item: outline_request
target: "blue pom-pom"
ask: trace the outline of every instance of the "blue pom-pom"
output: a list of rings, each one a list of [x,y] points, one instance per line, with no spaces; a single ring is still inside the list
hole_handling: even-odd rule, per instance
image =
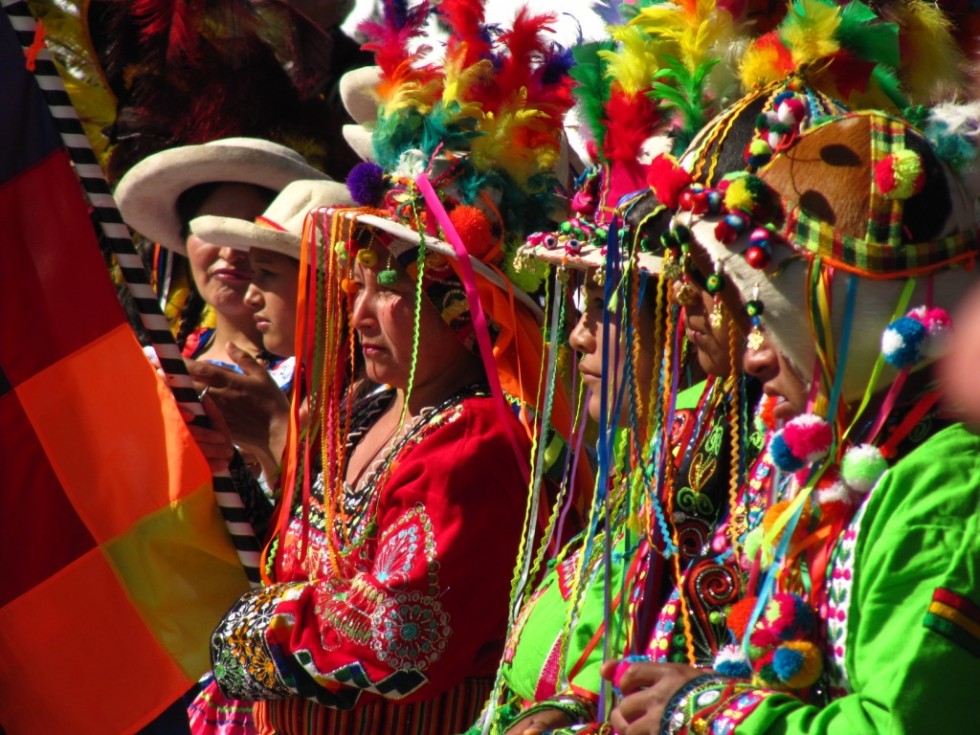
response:
[[[802,670],[805,660],[805,656],[801,651],[781,645],[774,653],[771,664],[773,670],[780,680],[785,682],[791,679]]]
[[[347,178],[347,187],[353,199],[362,206],[369,206],[377,204],[381,200],[384,190],[384,171],[378,164],[371,162],[362,162],[352,168]]]
[[[793,454],[783,435],[782,431],[775,434],[770,441],[769,448],[770,455],[775,465],[781,470],[785,472],[795,472],[805,466],[805,462]]]
[[[889,325],[882,334],[881,347],[885,360],[896,368],[901,369],[912,366],[923,359],[922,346],[927,333],[925,326],[919,321],[911,317],[903,316]]]

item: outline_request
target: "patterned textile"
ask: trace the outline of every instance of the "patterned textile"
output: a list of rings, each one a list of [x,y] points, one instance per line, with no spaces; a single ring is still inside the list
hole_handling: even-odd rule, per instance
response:
[[[501,426],[491,400],[483,390],[470,389],[423,413],[402,431],[392,447],[366,469],[364,482],[357,488],[346,487],[330,512],[321,474],[314,483],[308,524],[302,524],[302,506],[294,507],[288,531],[274,540],[271,553],[285,572],[268,586],[245,594],[224,618],[212,639],[213,670],[225,695],[257,700],[256,721],[260,732],[385,732],[382,723],[427,722],[425,733],[456,732],[476,716],[490,688],[493,670],[502,648],[509,586],[522,526],[525,487],[516,464],[502,459],[511,457],[507,432],[523,437],[515,416],[513,426]],[[391,391],[370,396],[355,409],[348,453],[392,398]],[[328,532],[339,540],[340,553],[330,554]]]
[[[135,732],[183,695],[208,668],[207,641],[215,622],[248,584],[216,509],[209,470],[187,431],[171,395],[145,359],[117,300],[79,183],[36,81],[25,68],[23,51],[4,10],[0,14],[0,276],[0,427],[0,556],[6,561],[0,608],[0,727],[9,734],[68,733],[75,735]]]

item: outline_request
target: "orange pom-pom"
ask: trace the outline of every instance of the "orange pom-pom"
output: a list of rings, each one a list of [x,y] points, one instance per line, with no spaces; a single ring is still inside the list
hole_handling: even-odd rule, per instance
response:
[[[757,601],[756,596],[751,596],[740,600],[733,604],[726,618],[726,625],[732,632],[737,640],[741,641],[744,637],[745,631],[748,624]]]
[[[467,205],[459,205],[449,213],[449,218],[469,252],[472,256],[482,260],[489,254],[496,244],[496,238],[493,233],[493,229],[484,211],[475,206]]]

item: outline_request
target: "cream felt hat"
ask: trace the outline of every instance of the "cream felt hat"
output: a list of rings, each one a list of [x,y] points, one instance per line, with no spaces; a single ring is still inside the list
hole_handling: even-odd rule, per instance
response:
[[[163,246],[184,255],[185,249],[176,203],[182,193],[199,184],[224,182],[253,184],[278,191],[290,182],[299,179],[328,179],[327,175],[307,164],[300,154],[285,146],[264,139],[239,137],[215,140],[202,144],[167,149],[147,157],[130,169],[118,184],[114,196],[125,221],[133,229]]]
[[[845,400],[856,400],[866,391],[874,365],[883,351],[882,333],[895,320],[917,306],[951,310],[977,277],[968,267],[978,254],[972,204],[965,190],[920,132],[904,121],[879,112],[866,111],[837,116],[799,133],[752,174],[734,175],[721,183],[722,211],[696,213],[684,208],[675,215],[672,230],[708,256],[723,281],[734,286],[751,316],[804,376],[812,374],[821,338],[841,351],[843,335],[849,334],[841,391]],[[828,291],[823,338],[813,328],[815,284],[825,284]],[[886,364],[882,382],[892,382],[897,372]],[[903,313],[895,315],[907,288],[911,294]],[[846,307],[849,288],[854,291],[851,314]]]
[[[256,248],[269,250],[298,259],[300,255],[304,225],[309,212],[323,208],[353,204],[345,185],[334,181],[301,179],[287,184],[262,215],[253,222],[234,217],[206,215],[193,219],[190,223],[190,231],[202,239],[215,245],[241,250]]]

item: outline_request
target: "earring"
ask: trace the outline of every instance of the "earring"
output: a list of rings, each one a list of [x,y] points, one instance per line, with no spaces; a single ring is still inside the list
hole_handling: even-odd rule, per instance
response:
[[[754,351],[759,350],[762,346],[765,338],[761,329],[761,317],[764,312],[764,306],[759,297],[759,289],[757,285],[753,288],[753,298],[746,303],[746,310],[750,318],[751,325],[751,329],[747,337],[746,343],[748,348]]]

